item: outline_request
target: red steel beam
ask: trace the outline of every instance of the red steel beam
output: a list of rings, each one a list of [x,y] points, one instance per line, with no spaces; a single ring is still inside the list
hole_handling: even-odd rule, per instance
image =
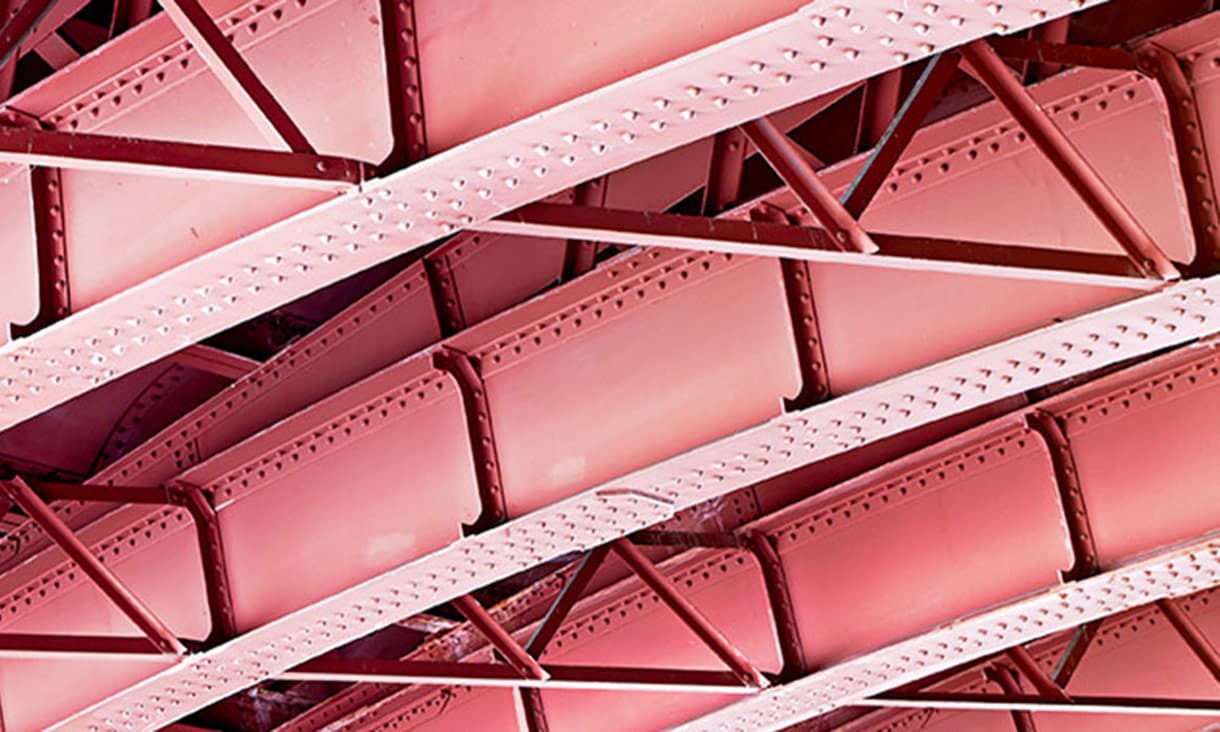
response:
[[[1125,257],[1018,246],[987,244],[885,234],[869,234],[879,253],[872,255],[841,251],[827,230],[766,222],[581,207],[539,202],[475,227],[485,232],[566,239],[583,238],[611,243],[733,253],[895,268],[1011,276],[1040,280],[1117,285],[1146,288],[1154,285],[1140,281],[1139,273]]]
[[[277,676],[281,679],[299,681],[447,685],[459,685],[510,688],[685,692],[719,694],[752,694],[758,689],[741,685],[732,672],[694,669],[636,668],[547,664],[539,668],[547,675],[543,678],[524,678],[508,665],[493,663],[421,661],[383,659],[349,659],[335,658],[313,660]]]
[[[163,661],[170,655],[151,647],[147,638],[103,635],[50,635],[7,633],[0,633],[0,658],[36,658],[47,659],[67,656],[80,656],[84,658],[103,656],[142,657]]]
[[[1065,523],[1069,533],[1069,541],[1073,554],[1073,565],[1062,574],[1067,579],[1080,579],[1096,573],[1099,569],[1098,556],[1082,488],[1069,441],[1058,419],[1051,413],[1041,410],[1034,410],[1027,417],[1027,423],[1031,430],[1040,436],[1047,446],[1055,476]]]
[[[847,251],[870,253],[877,251],[877,247],[867,233],[820,179],[806,157],[798,152],[796,144],[774,125],[769,119],[762,118],[743,125],[742,129],[764,158],[812,215],[828,230],[837,247]]]
[[[571,610],[579,600],[605,559],[609,552],[609,545],[602,545],[589,551],[569,578],[526,644],[525,648],[527,653],[534,658],[540,658],[550,641],[559,630]]]
[[[1053,681],[1062,688],[1065,688],[1070,681],[1096,635],[1101,628],[1102,620],[1096,620],[1082,625],[1075,630],[1056,666],[1051,675]]]
[[[1140,69],[1155,80],[1166,101],[1165,109],[1169,119],[1183,190],[1186,196],[1192,231],[1195,237],[1196,256],[1191,268],[1194,274],[1205,274],[1215,271],[1220,260],[1220,214],[1217,210],[1218,194],[1205,136],[1206,131],[1195,89],[1176,56],[1152,43],[1146,43],[1139,50]]]
[[[985,669],[984,673],[987,679],[1000,686],[1004,694],[1008,696],[1019,696],[1022,692],[1015,671],[1003,664],[990,666]],[[1015,709],[1010,711],[1016,732],[1037,732],[1037,727],[1031,712],[1027,710]]]
[[[483,379],[475,363],[468,355],[448,346],[441,346],[432,355],[433,366],[449,375],[454,381],[461,397],[471,448],[471,454],[479,492],[481,513],[470,528],[475,531],[481,531],[503,522],[508,515],[489,404]]]
[[[669,579],[662,575],[641,551],[627,539],[617,539],[611,545],[614,553],[622,559],[647,587],[659,596],[661,600],[731,669],[734,675],[741,683],[754,688],[764,688],[768,683],[763,675],[743,653],[729,642],[727,638],[708,621],[701,612],[675,589]]]
[[[26,40],[30,37],[38,23],[48,14],[56,0],[25,0],[24,4],[0,27],[0,66],[7,64],[14,56]]]
[[[1008,649],[1005,654],[1012,663],[1031,684],[1039,695],[1048,698],[1063,700],[1068,700],[1069,696],[1059,685],[1055,683],[1024,646],[1018,644]]]
[[[0,126],[0,162],[115,173],[128,173],[250,183],[271,186],[342,191],[350,189],[364,181],[366,170],[362,162],[338,157],[227,146],[46,130],[28,127]]]
[[[15,477],[0,482],[0,489],[25,511],[80,568],[109,599],[145,634],[155,647],[165,652],[181,655],[186,653],[186,647],[160,619],[106,567],[45,503],[23,479]]]
[[[196,343],[173,355],[172,360],[180,365],[235,380],[239,379],[254,370],[260,365],[258,361],[217,348]]]
[[[379,167],[382,173],[392,172],[427,156],[427,140],[414,0],[380,0],[380,11],[386,62],[385,66],[393,148]]]
[[[941,53],[931,60],[887,127],[842,198],[842,204],[850,215],[858,219],[875,196],[929,113],[938,100],[942,92],[957,70],[959,58],[955,52]]]
[[[1220,716],[1220,701],[1204,699],[1177,699],[1091,696],[1078,696],[1069,701],[1044,698],[1034,695],[951,693],[923,693],[914,695],[874,697],[860,700],[853,703],[863,706],[895,708],[919,708],[952,710],[1013,711],[1097,714],[1191,716],[1209,717]]]
[[[1099,47],[1011,37],[990,38],[988,43],[1000,57],[1012,60],[1029,61],[1045,64],[1079,66],[1120,70],[1136,70],[1139,66],[1138,57],[1134,54],[1121,48]]]
[[[545,680],[550,676],[542,667],[502,626],[498,624],[471,595],[464,595],[454,599],[453,603],[457,610],[479,630],[505,659],[510,667],[521,679]]]
[[[269,142],[285,145],[289,150],[300,153],[313,153],[314,149],[286,111],[203,8],[196,0],[161,0],[164,10],[178,28],[191,43],[220,82]]]
[[[139,24],[151,16],[153,9],[153,0],[114,0],[111,21],[109,29],[109,34],[112,38]]]
[[[1146,276],[1169,280],[1179,279],[1180,274],[1174,265],[1078,150],[1042,109],[986,41],[978,40],[962,46],[961,53],[980,80],[1016,120],[1042,152]]]

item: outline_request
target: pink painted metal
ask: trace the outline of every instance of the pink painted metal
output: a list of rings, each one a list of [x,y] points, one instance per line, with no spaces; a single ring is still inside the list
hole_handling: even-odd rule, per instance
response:
[[[837,220],[882,245],[875,256],[833,251],[790,191],[774,191],[711,220],[646,211],[693,207],[710,165],[730,166],[755,151],[716,152],[715,133],[770,115],[761,148],[806,196],[841,195],[865,163],[864,155],[825,168],[783,135],[807,111],[849,103],[857,82],[996,31],[1017,31],[1090,3],[980,4],[954,0],[900,9],[880,0],[800,7],[781,2],[748,4],[699,23],[700,3],[626,6],[664,23],[607,41],[537,83],[504,87],[503,78],[582,47],[591,26],[534,35],[516,64],[466,64],[451,52],[521,43],[487,24],[544,9],[543,27],[564,27],[587,8],[484,0],[467,7],[406,3],[410,24],[390,26],[372,0],[239,5],[231,0],[207,8],[234,43],[211,44],[213,67],[247,57],[276,93],[276,107],[326,155],[234,152],[260,143],[253,126],[162,13],[11,101],[62,144],[53,161],[68,168],[67,144],[122,145],[121,136],[153,140],[158,166],[193,143],[227,152],[228,171],[285,180],[278,162],[359,161],[372,165],[423,138],[386,108],[386,83],[424,89],[432,157],[366,182],[330,198],[302,168],[287,187],[71,169],[61,174],[64,266],[41,285],[63,283],[62,320],[0,347],[0,447],[15,446],[18,471],[69,470],[86,485],[61,489],[39,518],[80,541],[67,556],[15,514],[0,545],[0,704],[7,729],[155,729],[267,680],[407,682],[430,678],[416,660],[339,657],[377,644],[365,635],[455,601],[494,642],[446,660],[444,679],[530,686],[529,697],[501,688],[406,689],[361,709],[365,683],[307,719],[346,728],[771,729],[855,704],[917,703],[889,692],[938,672],[1165,597],[1194,597],[1217,583],[1216,502],[1208,488],[1218,371],[1207,340],[1216,334],[1216,274],[1167,285],[1128,276],[1112,240],[1000,106],[982,105],[919,130],[860,222]],[[1128,70],[1068,71],[1030,91],[1092,168],[1176,265],[1203,273],[1205,179],[1184,193],[1178,154],[1215,134],[1212,19],[1153,39],[1186,64],[1194,117],[1168,117],[1159,88]],[[290,299],[453,233],[445,246],[396,261],[399,273],[263,364],[197,343],[268,308],[309,312]],[[526,653],[545,604],[531,618],[474,602],[612,541],[647,578],[642,585],[610,561],[535,660]],[[47,311],[33,280],[30,174],[18,165],[5,171],[0,206],[18,212],[0,236],[16,274],[0,314],[20,323]],[[103,563],[173,638],[207,641],[178,658],[128,653],[132,625],[69,560]],[[1074,683],[1093,712],[1139,687],[1099,688],[1124,675],[1085,656]],[[593,237],[642,248],[573,267],[564,240]],[[1179,618],[1192,643],[1153,652],[1165,664],[1205,653],[1213,625]],[[759,168],[722,171],[709,213],[757,183]],[[171,485],[198,510],[149,505],[138,486]],[[1010,652],[1029,686],[1049,657],[1037,646]],[[59,426],[82,445],[31,448]],[[810,242],[799,268],[750,254],[792,254]],[[294,67],[306,45],[316,53],[317,79]],[[745,697],[724,672],[725,663],[762,692]],[[329,292],[348,301],[368,285],[348,280]],[[638,536],[649,560],[623,539],[664,521],[663,531]],[[401,49],[382,55],[391,27],[403,30]],[[383,74],[384,64],[406,61],[416,75]],[[493,666],[493,646],[525,676]],[[110,652],[82,662],[80,642]],[[571,187],[597,179],[594,201]],[[1021,720],[1059,719],[1045,705]],[[146,206],[164,217],[115,216]],[[158,413],[144,396],[167,391]]]
[[[206,237],[206,244],[177,249],[172,261],[147,261],[139,273],[119,273],[101,263],[80,269],[114,272],[105,304],[95,295],[81,300],[98,305],[4,350],[7,358],[35,359],[72,349],[91,364],[63,377],[36,369],[33,376],[16,376],[0,420],[11,425],[225,327],[396,254],[571,185],[916,58],[990,32],[996,21],[989,11],[967,2],[945,3],[944,14],[919,25],[890,22],[886,2],[860,3],[852,20],[806,8],[714,46],[568,103],[548,114],[529,118],[366,186],[362,194],[342,197],[243,238],[232,228]],[[1053,0],[1044,10],[1009,9],[1008,27],[1015,30],[1076,9],[1072,2]],[[233,216],[229,222],[259,220],[261,226],[315,202],[297,196],[270,215],[263,197],[256,217]],[[138,33],[150,41],[168,30],[155,19],[117,40],[136,48]],[[320,137],[315,144],[325,150],[350,148],[354,139],[377,139],[353,134],[350,128],[326,138],[347,140],[336,147]],[[822,47],[818,37],[854,38],[847,51]],[[49,112],[51,124],[66,124],[64,112]],[[141,324],[133,344],[129,321]],[[284,94],[291,114],[291,100],[305,90]],[[867,30],[855,35],[855,24]]]

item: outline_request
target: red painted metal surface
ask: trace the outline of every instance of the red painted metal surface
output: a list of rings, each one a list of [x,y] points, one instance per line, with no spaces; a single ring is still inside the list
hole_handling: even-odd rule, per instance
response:
[[[1212,485],[1219,383],[1213,180],[1219,16],[1174,2],[1172,27],[1126,0],[1132,51],[1089,44],[1094,2],[927,2],[596,3],[174,0],[159,14],[143,3],[44,6],[33,1],[4,8],[0,106],[0,249],[8,265],[0,315],[13,325],[0,352],[0,464],[17,507],[0,515],[0,719],[5,730],[243,729],[524,729],[528,730],[968,729],[1180,729],[1216,713],[1220,498]]]

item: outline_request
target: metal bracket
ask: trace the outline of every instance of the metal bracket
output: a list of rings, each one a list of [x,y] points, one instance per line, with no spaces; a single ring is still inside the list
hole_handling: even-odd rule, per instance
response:
[[[1220,216],[1216,209],[1216,191],[1197,101],[1193,88],[1177,57],[1165,49],[1150,43],[1143,46],[1138,53],[1139,69],[1157,82],[1165,99],[1172,139],[1176,149],[1180,175],[1196,245],[1195,260],[1189,265],[1192,275],[1201,275],[1216,271],[1220,263]]]
[[[748,533],[749,546],[761,568],[777,632],[783,665],[780,674],[780,682],[786,682],[805,675],[810,671],[804,655],[795,609],[793,605],[782,561],[770,536],[758,529]]]
[[[182,507],[190,513],[195,526],[202,564],[208,606],[212,623],[212,629],[204,644],[210,647],[237,636],[238,630],[218,516],[209,494],[197,486],[181,483],[169,485],[168,497],[171,504]]]
[[[71,312],[70,283],[68,272],[65,223],[60,172],[58,168],[33,165],[29,167],[38,277],[38,313],[26,324],[12,324],[10,328],[13,338],[25,337],[65,317]],[[46,127],[37,117],[7,108],[0,116],[0,123],[25,128],[42,130]]]
[[[1074,557],[1072,567],[1060,573],[1063,581],[1079,580],[1094,575],[1100,568],[1084,498],[1069,441],[1058,420],[1054,415],[1042,410],[1034,410],[1025,417],[1029,429],[1037,434],[1044,440],[1050,455],[1061,505]]]
[[[427,153],[427,147],[420,67],[413,0],[380,0],[390,115],[390,122],[393,141],[391,152],[379,167],[379,175],[384,175],[402,168],[425,157]]]
[[[468,533],[478,533],[501,523],[508,518],[490,412],[484,382],[476,364],[468,355],[448,346],[442,346],[433,352],[433,367],[449,374],[454,380],[460,393],[464,409],[482,510],[475,522],[465,527]]]

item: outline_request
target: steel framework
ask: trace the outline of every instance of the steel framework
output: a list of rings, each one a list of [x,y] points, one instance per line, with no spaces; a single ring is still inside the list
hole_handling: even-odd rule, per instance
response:
[[[1130,0],[948,0],[706,3],[369,0],[0,2],[0,244],[9,266],[0,315],[11,324],[0,350],[0,724],[4,730],[273,729],[737,730],[1050,729],[1187,729],[1220,714],[1220,615],[1211,608],[1220,567],[1214,439],[1220,379],[1216,198],[1209,154],[1220,131],[1220,18],[1201,0],[1146,6]]]

